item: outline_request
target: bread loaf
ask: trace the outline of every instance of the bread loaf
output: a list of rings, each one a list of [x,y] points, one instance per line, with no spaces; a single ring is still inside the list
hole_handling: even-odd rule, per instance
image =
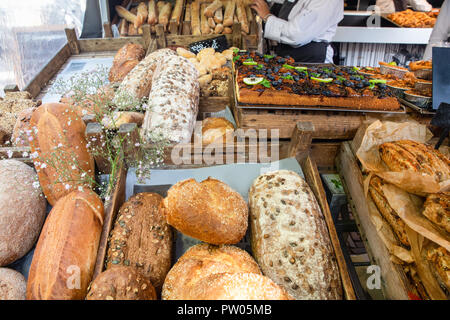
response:
[[[81,185],[90,186],[89,180],[81,176],[89,177],[93,180],[95,176],[95,170],[93,157],[89,153],[87,149],[87,143],[85,135],[86,126],[75,110],[67,105],[58,103],[48,103],[40,106],[34,111],[30,122],[32,129],[32,140],[30,144],[34,164],[38,174],[40,184],[47,199],[51,205],[55,205],[56,201],[65,195],[76,189]]]
[[[158,21],[158,16],[156,10],[156,0],[150,0],[148,3],[148,24],[152,25],[156,25]]]
[[[191,31],[192,35],[196,36],[197,35],[201,35],[200,18],[200,0],[194,0],[191,4]]]
[[[424,207],[423,215],[426,217],[437,226],[446,232],[450,233],[450,192],[442,192],[444,193],[432,194],[428,195],[425,202]]]
[[[166,30],[169,22],[170,16],[172,9],[172,5],[170,2],[166,2],[163,7],[159,10],[158,23],[163,25],[164,26],[164,30]]]
[[[181,256],[177,262],[168,273],[164,283],[162,294],[162,299],[169,300],[189,300],[192,288],[202,279],[214,274],[223,273],[236,273],[241,272],[262,274],[258,266],[252,257],[246,252],[234,246],[222,245],[224,246],[216,246],[205,244],[199,244],[192,247]]]
[[[140,2],[137,7],[137,18],[134,24],[135,28],[139,28],[142,25],[147,22],[148,14],[148,10],[147,6],[145,2]]]
[[[409,140],[401,140],[382,144],[379,148],[381,158],[390,170],[395,172],[408,171],[423,173],[434,177],[437,182],[441,182],[450,179],[450,160],[431,146]]]
[[[129,11],[123,7],[119,5],[116,5],[115,8],[116,11],[119,16],[125,19],[129,22],[133,24],[136,23],[137,17],[137,16]]]
[[[88,300],[156,300],[157,296],[154,288],[149,279],[143,276],[136,268],[131,267],[122,266],[107,270],[98,275],[92,283],[86,298]]]
[[[0,300],[25,300],[26,292],[26,281],[23,275],[16,271],[12,269],[4,268],[0,268]]]
[[[249,202],[251,214],[251,244],[253,254],[265,275],[284,288],[296,299],[341,299],[342,291],[338,269],[324,219],[313,193],[307,184],[299,175],[291,171],[281,170],[260,175],[252,185],[249,191]]]
[[[209,178],[199,183],[193,179],[181,181],[177,183],[168,190],[168,194],[163,203],[167,220],[168,223],[183,233],[189,236],[211,244],[234,244],[240,241],[243,237],[247,229],[248,209],[247,205],[241,195],[222,182],[213,178]]]
[[[34,245],[39,235],[45,218],[46,210],[46,202],[39,186],[37,175],[31,167],[21,162],[14,160],[0,160],[0,266],[5,266],[17,260],[25,255]]]
[[[173,50],[169,49],[161,49],[151,53],[145,57],[141,62],[128,73],[120,85],[117,91],[120,96],[121,91],[122,92],[130,96],[130,98],[137,98],[139,99],[149,95],[152,83],[153,74],[156,68],[161,62],[163,58],[171,56],[176,54]],[[118,106],[126,110],[126,106]],[[115,101],[117,105],[118,101]]]
[[[192,136],[198,111],[199,94],[198,72],[194,65],[185,58],[175,55],[163,60],[154,72],[152,87],[149,98],[152,104],[152,109],[146,111],[143,127],[143,135],[146,140],[152,134],[158,134],[168,141],[175,143],[186,143],[190,141]]]
[[[379,210],[382,215],[386,220],[392,228],[400,242],[408,247],[410,244],[406,232],[406,226],[404,222],[390,205],[388,201],[385,197],[382,187],[384,183],[378,176],[373,176],[370,182],[369,189],[369,193],[375,204]]]
[[[214,0],[213,2],[206,7],[204,11],[204,15],[209,18],[212,18],[217,10],[221,10],[221,9],[223,5],[222,1],[218,0]]]
[[[173,249],[173,237],[171,228],[166,222],[160,207],[162,197],[154,193],[140,193],[133,196],[123,204],[119,211],[113,230],[111,231],[106,262],[106,270],[121,265],[136,267],[143,276],[148,277],[159,294],[160,292],[166,275],[170,268]]]
[[[235,13],[236,4],[236,0],[229,0],[226,4],[224,13],[223,22],[224,27],[230,27],[233,25],[234,11]]]
[[[103,204],[99,197],[91,190],[72,192],[60,199],[52,209],[46,221],[35,250],[29,273],[27,289],[27,299],[34,300],[75,300],[84,299],[87,293],[87,289],[93,274],[104,217],[104,211]]]
[[[225,143],[228,137],[232,135],[234,131],[234,127],[233,124],[224,118],[207,118],[202,121],[202,145],[206,146],[215,142],[221,142]]]
[[[236,5],[236,14],[241,25],[241,29],[244,33],[248,34],[249,32],[249,25],[247,17],[247,13],[245,7],[242,3],[243,2],[238,1]]]
[[[270,279],[262,275],[254,273],[221,273],[213,274],[200,280],[191,290],[190,295],[190,300],[288,300],[292,299],[286,291],[286,290],[279,286]]]
[[[125,77],[145,56],[145,51],[143,47],[139,44],[128,43],[120,49],[119,49],[114,58],[113,63],[109,73],[109,82],[121,82]]]
[[[432,267],[432,271],[434,275],[438,280],[441,285],[442,286],[446,287],[447,291],[450,290],[450,254],[445,248],[436,246],[432,245],[434,246],[429,246],[426,257]]]

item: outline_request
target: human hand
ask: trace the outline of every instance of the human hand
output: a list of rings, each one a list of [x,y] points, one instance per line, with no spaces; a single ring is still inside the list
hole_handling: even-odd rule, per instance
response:
[[[268,5],[265,0],[254,0],[252,5],[251,6],[252,9],[256,11],[256,12],[260,17],[264,19],[266,16],[270,14],[269,6]]]

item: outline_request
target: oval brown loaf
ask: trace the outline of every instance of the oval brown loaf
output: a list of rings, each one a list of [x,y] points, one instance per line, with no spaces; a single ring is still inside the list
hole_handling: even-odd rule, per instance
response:
[[[191,288],[202,279],[210,275],[220,273],[236,273],[241,272],[262,274],[255,260],[245,251],[234,246],[225,245],[217,246],[206,244],[199,244],[192,247],[181,256],[177,262],[168,273],[164,283],[162,294],[162,299],[169,300],[183,300],[190,299]]]
[[[12,269],[4,268],[0,268],[0,300],[25,300],[26,290],[26,281],[23,275],[16,271]]]
[[[219,274],[213,274],[199,281],[192,289],[190,293],[190,300],[288,300],[292,299],[285,289],[279,286],[269,278],[259,274],[253,273],[221,273]]]
[[[145,50],[140,44],[128,43],[120,49],[118,51],[114,57],[113,64],[110,70],[109,75],[109,80],[111,83],[116,82],[121,82],[125,77],[145,56]]]
[[[170,226],[168,225],[160,208],[161,203],[163,199],[160,195],[153,193],[139,193],[129,198],[122,206],[119,211],[113,230],[111,231],[107,254],[106,269],[122,265],[136,267],[144,276],[149,278],[158,293],[160,293],[164,280],[170,268],[173,249],[173,233]]]
[[[193,179],[181,181],[177,183],[169,189],[166,197],[163,202],[166,218],[168,223],[186,235],[211,244],[234,244],[239,242],[243,237],[247,229],[248,221],[248,208],[246,203],[242,196],[226,184],[213,178],[209,178],[199,183]]]
[[[251,246],[255,257],[264,274],[283,287],[296,299],[341,299],[342,291],[338,268],[324,219],[313,193],[305,181],[296,172],[282,170],[260,175],[252,185],[249,192],[249,202],[251,214]]]
[[[73,183],[70,181],[86,181],[86,186],[89,186],[90,182],[86,178],[82,178],[83,173],[86,177],[90,177],[93,182],[95,173],[94,161],[87,149],[87,142],[85,136],[86,126],[82,120],[77,114],[76,109],[64,104],[58,103],[48,103],[40,106],[33,113],[30,123],[33,134],[30,144],[34,164],[38,173],[39,181],[45,195],[51,205],[55,205],[56,201],[79,187],[79,183]]]
[[[224,118],[207,118],[202,121],[202,144],[205,146],[215,142],[226,142],[227,137],[231,135],[234,131],[234,127],[232,123]]]
[[[122,266],[107,270],[98,275],[92,283],[86,298],[88,300],[157,300],[156,292],[149,279],[143,276],[135,267],[130,267]]]
[[[46,209],[46,202],[37,182],[37,175],[31,167],[21,162],[14,160],[0,160],[0,266],[4,266],[9,264],[24,256],[34,245],[38,237],[45,219]]]
[[[75,300],[84,299],[93,274],[103,222],[104,214],[103,204],[97,194],[90,190],[75,191],[61,198],[52,209],[46,221],[35,250],[29,273],[27,289],[27,300]]]

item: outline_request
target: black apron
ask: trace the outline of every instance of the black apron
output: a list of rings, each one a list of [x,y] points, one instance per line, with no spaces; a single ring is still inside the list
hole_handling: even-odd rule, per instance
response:
[[[327,50],[329,43],[327,42],[311,42],[307,44],[296,48],[290,45],[280,43],[275,47],[275,51],[277,55],[285,57],[288,56],[292,57],[296,62],[319,63],[324,63],[326,59]],[[290,13],[293,7],[297,4],[298,0],[291,1],[285,0],[286,1],[282,4],[275,3],[271,8],[271,13],[279,18],[287,21]]]

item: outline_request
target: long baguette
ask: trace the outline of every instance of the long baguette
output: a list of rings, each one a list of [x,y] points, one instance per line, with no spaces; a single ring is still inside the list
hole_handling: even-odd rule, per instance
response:
[[[213,2],[205,8],[204,12],[203,12],[206,17],[211,18],[213,17],[216,10],[221,9],[223,5],[222,1],[218,0],[214,0],[214,2]]]
[[[216,26],[214,19],[210,17],[210,18],[207,19],[209,27],[210,26],[213,30]]]
[[[221,34],[224,30],[223,24],[217,24],[214,30],[214,33],[217,34]]]
[[[148,4],[148,18],[147,22],[148,24],[153,25],[157,24],[158,20],[156,9],[156,5],[155,0],[150,0]]]
[[[170,20],[174,22],[176,22],[177,25],[179,25],[181,18],[182,11],[183,7],[183,0],[176,0],[176,2],[174,8],[172,12],[171,18]]]
[[[224,27],[223,34],[232,34],[232,28],[228,27]]]
[[[214,15],[214,20],[216,24],[221,24],[223,21],[223,12],[221,8],[217,10],[216,11]]]
[[[206,4],[201,4],[201,8],[200,12],[201,18],[201,34],[204,35],[210,34],[211,32],[210,26],[209,26],[207,17],[204,15],[204,11],[206,7]]]
[[[249,32],[249,25],[248,23],[246,10],[242,2],[238,2],[236,8],[236,12],[238,19],[241,24],[241,30],[244,32],[248,34]]]
[[[135,28],[138,28],[146,22],[148,17],[148,9],[146,4],[144,3],[146,2],[141,2],[137,7],[137,18],[135,23],[134,24]]]
[[[253,20],[253,14],[250,6],[245,6],[247,18],[249,24],[251,24],[251,23]]]
[[[156,3],[157,7],[158,17],[159,15],[159,14],[162,9],[166,3],[165,1],[159,1]]]
[[[133,14],[122,6],[117,5],[115,8],[116,11],[119,16],[134,24],[136,22],[137,18],[137,16]]]
[[[187,22],[191,22],[191,4],[186,4],[185,8],[185,12],[184,21]]]
[[[191,29],[192,35],[201,35],[200,20],[200,2],[201,1],[197,0],[191,3]]]
[[[226,5],[224,15],[223,23],[224,27],[229,27],[233,25],[233,20],[236,4],[235,0],[229,0]]]
[[[167,2],[162,8],[160,12],[159,13],[159,24],[163,24],[165,31],[169,22],[169,19],[172,8],[172,4],[169,2]]]

